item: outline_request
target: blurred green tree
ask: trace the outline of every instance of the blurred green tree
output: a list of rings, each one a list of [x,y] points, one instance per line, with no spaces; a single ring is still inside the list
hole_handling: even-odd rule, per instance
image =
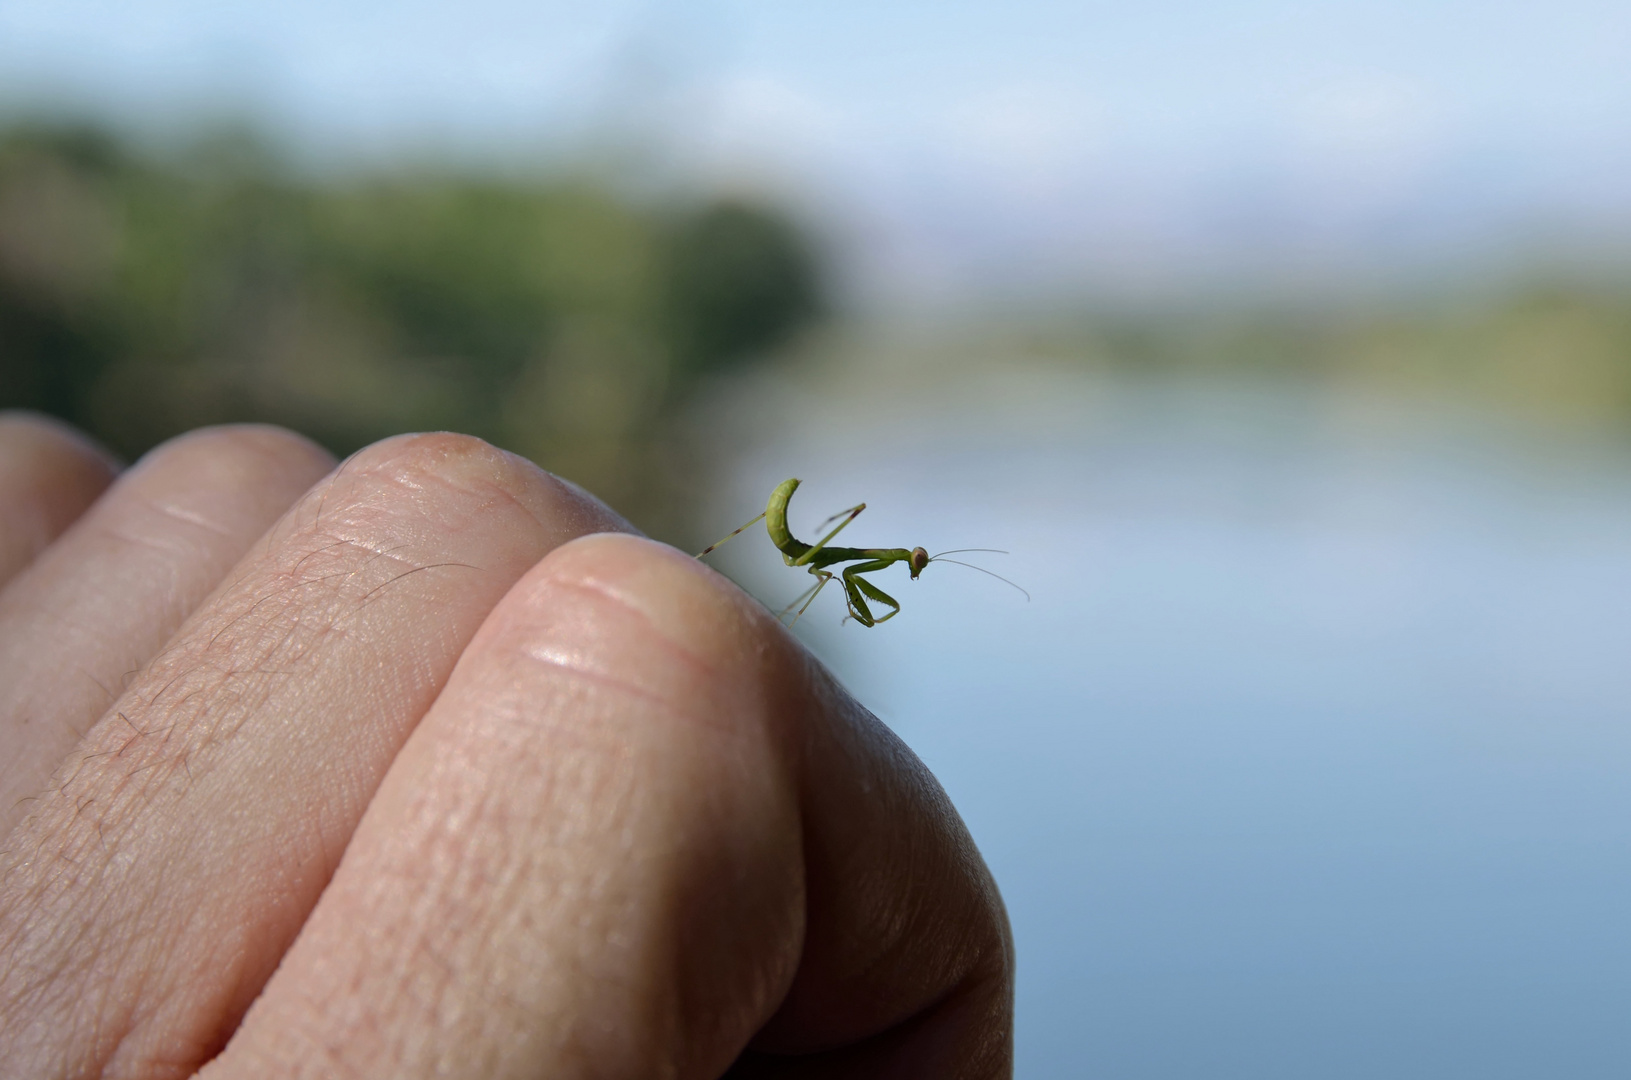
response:
[[[18,125],[0,133],[0,407],[41,408],[83,426],[128,457],[200,423],[259,420],[295,426],[342,454],[394,432],[434,428],[470,431],[524,454],[596,491],[641,524],[664,533],[676,478],[667,429],[709,375],[766,357],[821,314],[821,282],[808,241],[774,209],[736,201],[657,207],[626,197],[610,182],[581,177],[509,178],[419,167],[370,177],[300,178],[251,135],[227,131],[168,155],[143,154],[98,129]]]

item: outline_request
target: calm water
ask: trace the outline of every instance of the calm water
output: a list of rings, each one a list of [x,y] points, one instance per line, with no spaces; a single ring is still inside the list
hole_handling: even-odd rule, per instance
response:
[[[1034,601],[958,566],[932,566],[915,585],[899,567],[878,582],[906,604],[900,618],[875,630],[840,624],[841,599],[827,594],[799,629],[940,775],[1001,882],[1018,941],[1019,1075],[1148,1078],[1621,1077],[1631,1073],[1631,459],[1614,450],[1526,442],[1477,417],[1391,412],[1270,388],[1133,387],[1060,380],[1035,395],[948,403],[881,418],[830,405],[793,415],[739,472],[723,520],[749,517],[776,480],[801,475],[794,530],[864,497],[872,507],[846,535],[847,543],[1010,547],[983,563],[1027,585]],[[761,541],[728,568],[783,602],[803,587]]]

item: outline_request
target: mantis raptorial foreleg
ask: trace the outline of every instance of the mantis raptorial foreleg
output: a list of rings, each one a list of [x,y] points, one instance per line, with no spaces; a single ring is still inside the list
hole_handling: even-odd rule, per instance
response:
[[[875,560],[846,568],[842,573],[851,615],[864,625],[869,626],[886,621],[899,613],[900,605],[893,597],[858,575],[884,569],[893,564],[885,560]],[[862,594],[875,601],[887,605],[892,609],[885,615],[874,617]]]

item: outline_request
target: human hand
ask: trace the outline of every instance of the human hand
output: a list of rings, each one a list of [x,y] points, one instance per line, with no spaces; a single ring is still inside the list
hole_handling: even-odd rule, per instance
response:
[[[322,450],[275,428],[228,428],[194,433],[157,450],[122,477],[71,433],[29,417],[0,418],[0,575],[55,538],[0,595],[0,856],[0,1076],[404,1076],[495,1077],[1005,1076],[1010,1071],[1012,950],[997,891],[955,812],[927,770],[756,604],[696,561],[638,537],[593,498],[473,438],[437,434],[387,440],[334,467]]]

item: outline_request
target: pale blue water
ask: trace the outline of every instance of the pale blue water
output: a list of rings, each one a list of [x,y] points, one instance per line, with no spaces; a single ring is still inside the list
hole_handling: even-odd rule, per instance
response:
[[[1143,1078],[1605,1078],[1631,1075],[1631,457],[1515,440],[1496,425],[1424,415],[1351,421],[1307,395],[1176,388],[1133,390],[1070,385],[1034,411],[975,407],[923,416],[883,437],[833,433],[818,415],[760,454],[738,481],[744,507],[785,475],[804,474],[795,526],[865,497],[871,506],[849,543],[1012,547],[982,561],[1030,587],[1034,603],[971,571],[932,565],[919,582],[879,580],[906,603],[900,618],[875,630],[838,625],[841,600],[824,596],[809,626],[814,644],[940,775],[998,877],[1017,935],[1019,1076]],[[803,586],[770,557],[735,564],[767,597],[790,597]]]

